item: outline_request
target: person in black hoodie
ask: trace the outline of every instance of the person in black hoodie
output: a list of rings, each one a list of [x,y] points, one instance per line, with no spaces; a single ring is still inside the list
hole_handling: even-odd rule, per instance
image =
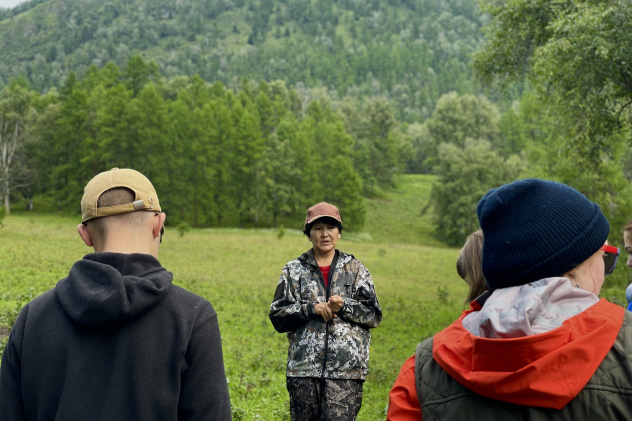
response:
[[[146,177],[134,170],[115,168],[95,176],[85,188],[81,204],[82,222],[77,229],[82,240],[95,251],[73,265],[67,277],[59,281],[55,288],[30,301],[21,311],[12,330],[2,358],[0,370],[0,420],[166,420],[231,420],[231,410],[216,312],[208,301],[173,284],[173,275],[161,266],[157,258],[165,220],[154,187]]]

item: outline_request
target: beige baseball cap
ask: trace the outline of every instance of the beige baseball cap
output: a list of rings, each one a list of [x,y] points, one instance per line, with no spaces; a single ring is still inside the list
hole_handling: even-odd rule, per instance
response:
[[[105,171],[97,175],[88,183],[84,189],[84,194],[81,201],[82,221],[84,223],[94,218],[127,213],[141,210],[148,211],[161,212],[161,208],[159,202],[157,194],[151,182],[141,173],[132,169],[125,169],[113,168],[109,171]],[[97,207],[99,197],[106,191],[118,187],[124,187],[129,189],[134,192],[135,198],[133,202],[126,204],[109,207]]]
[[[337,207],[331,204],[325,202],[321,202],[309,208],[307,212],[305,225],[309,224],[319,218],[326,217],[330,217],[338,221],[342,226],[342,222],[339,211]]]

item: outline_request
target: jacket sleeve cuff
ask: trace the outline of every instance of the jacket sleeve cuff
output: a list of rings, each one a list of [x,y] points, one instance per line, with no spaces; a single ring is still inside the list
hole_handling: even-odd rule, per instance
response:
[[[343,298],[343,305],[340,311],[340,312],[345,314],[350,313],[351,313],[351,308],[349,302],[349,298],[345,298],[347,297]]]
[[[314,304],[313,302],[309,302],[306,306],[307,317],[310,318],[311,318],[315,317],[314,308]]]

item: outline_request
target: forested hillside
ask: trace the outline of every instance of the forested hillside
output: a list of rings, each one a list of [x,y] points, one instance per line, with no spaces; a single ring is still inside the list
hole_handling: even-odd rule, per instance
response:
[[[441,95],[454,90],[462,94],[475,92],[470,64],[472,54],[482,44],[481,15],[474,0],[233,0],[191,0],[181,1],[159,0],[32,0],[12,10],[0,10],[0,88],[13,77],[25,75],[35,90],[44,91],[53,86],[61,86],[71,70],[81,77],[90,65],[101,67],[110,61],[122,68],[133,54],[158,63],[160,73],[167,79],[180,75],[199,75],[205,80],[231,86],[245,78],[261,81],[283,80],[296,88],[322,86],[336,92],[339,97],[350,96],[360,98],[380,95],[390,98],[399,121],[420,121],[429,116]]]
[[[551,4],[544,2],[479,0],[486,15],[477,9],[475,0],[186,0],[32,0],[12,10],[0,10],[0,196],[6,213],[19,208],[74,212],[83,186],[92,175],[115,166],[131,166],[154,178],[170,210],[170,222],[201,226],[274,226],[299,219],[308,204],[325,199],[340,205],[350,229],[362,229],[367,198],[387,199],[402,172],[436,175],[427,203],[413,212],[431,218],[437,240],[457,247],[478,227],[476,204],[489,189],[519,178],[538,177],[566,182],[600,204],[612,226],[610,242],[621,244],[620,231],[632,213],[632,78],[625,60],[630,56],[631,12],[630,1]]]

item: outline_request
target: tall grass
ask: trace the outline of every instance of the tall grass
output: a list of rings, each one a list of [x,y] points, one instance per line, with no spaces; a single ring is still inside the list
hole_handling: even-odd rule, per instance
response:
[[[309,248],[310,244],[298,231],[289,230],[280,238],[272,231],[194,230],[181,237],[175,230],[167,230],[160,253],[160,262],[174,273],[175,282],[209,300],[218,312],[228,379],[235,419],[288,420],[288,399],[285,387],[285,369],[287,346],[285,335],[276,333],[266,316],[282,266]],[[343,237],[338,244],[340,249],[354,254],[371,270],[384,314],[383,322],[373,333],[370,356],[370,373],[365,386],[364,402],[359,420],[383,420],[388,392],[403,361],[412,354],[416,343],[449,323],[459,313],[466,288],[453,269],[457,250],[411,245],[353,242]],[[5,226],[0,231],[0,311],[6,323],[27,300],[53,287],[59,279],[65,276],[72,263],[91,251],[81,241],[75,231],[77,219],[57,216],[12,215],[5,218]],[[447,297],[439,291],[439,286],[447,288]]]
[[[267,317],[274,290],[283,265],[309,248],[310,244],[299,230],[285,229],[282,236],[275,230],[195,229],[180,234],[174,227],[167,230],[160,252],[160,262],[172,272],[176,283],[208,299],[218,312],[234,420],[289,420],[288,396],[285,384],[285,368],[288,344],[285,335],[275,332]],[[366,233],[344,233],[337,248],[356,255],[372,274],[383,313],[382,325],[372,331],[369,374],[364,389],[364,399],[358,420],[384,420],[389,391],[405,359],[412,355],[417,343],[449,324],[462,310],[467,287],[456,274],[455,263],[458,250],[446,247],[432,237],[428,216],[422,213],[431,179],[421,176],[402,177],[399,189],[384,198],[369,200]],[[72,263],[91,251],[75,233],[79,217],[33,214],[13,214],[6,217],[0,230],[0,325],[10,325],[22,305],[31,298],[55,286],[56,282],[67,274]]]

